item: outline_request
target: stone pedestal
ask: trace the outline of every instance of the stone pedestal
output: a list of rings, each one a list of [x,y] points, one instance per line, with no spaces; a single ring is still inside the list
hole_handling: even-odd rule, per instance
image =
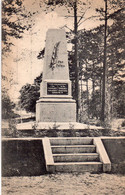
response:
[[[39,122],[75,122],[76,120],[76,105],[74,101],[72,101],[64,99],[63,100],[57,99],[53,101],[53,100],[46,99],[44,100],[39,100],[37,103],[36,107],[37,111],[36,116],[36,120]]]
[[[67,53],[66,42],[66,37],[65,32],[64,30],[50,29],[47,33],[46,42],[45,53],[45,57],[43,71],[43,80],[41,84],[40,93],[40,97],[36,105],[36,121],[39,122],[75,122],[76,120],[76,105],[75,100],[72,99],[71,92],[71,82],[69,79],[68,57]]]

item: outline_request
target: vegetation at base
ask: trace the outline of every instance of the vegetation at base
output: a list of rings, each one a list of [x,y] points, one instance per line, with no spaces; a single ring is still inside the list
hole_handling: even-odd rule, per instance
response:
[[[2,119],[9,119],[19,117],[19,115],[14,112],[13,109],[15,108],[15,104],[11,101],[9,97],[6,93],[2,93]]]
[[[124,120],[121,125],[123,127],[125,127],[125,120]]]
[[[10,128],[6,129],[3,129],[2,136],[7,137],[41,137],[96,137],[105,136],[112,137],[125,136],[125,132],[124,131],[116,130],[115,131],[113,130],[104,128],[100,129],[96,128],[96,125],[94,129],[91,129],[89,126],[85,129],[84,130],[78,129],[77,130],[73,129],[60,130],[59,127],[54,129],[44,129],[42,130],[36,129],[37,125],[33,125],[32,129],[28,130],[16,130],[13,126],[10,130]]]

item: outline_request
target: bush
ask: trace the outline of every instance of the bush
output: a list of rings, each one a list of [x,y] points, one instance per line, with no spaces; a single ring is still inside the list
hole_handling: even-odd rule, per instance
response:
[[[125,127],[125,120],[124,120],[121,125],[121,127]]]

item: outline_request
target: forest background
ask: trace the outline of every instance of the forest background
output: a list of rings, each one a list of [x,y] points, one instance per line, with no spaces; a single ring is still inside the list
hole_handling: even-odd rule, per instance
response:
[[[93,120],[97,124],[105,126],[111,126],[111,121],[115,118],[124,118],[125,114],[124,104],[125,98],[124,92],[125,90],[124,76],[125,52],[125,38],[124,34],[125,30],[125,4],[123,0],[102,0],[98,1],[90,0],[61,0],[34,0],[30,1],[26,0],[7,0],[2,2],[2,118],[11,120],[13,118],[22,117],[28,113],[35,113],[35,107],[36,101],[39,97],[40,83],[42,80],[42,68],[44,59],[45,41],[46,31],[50,28],[61,28],[65,29],[67,37],[67,44],[69,64],[70,74],[70,78],[72,82],[72,94],[77,104],[77,121],[85,123],[89,123]],[[125,122],[123,121],[123,127]]]

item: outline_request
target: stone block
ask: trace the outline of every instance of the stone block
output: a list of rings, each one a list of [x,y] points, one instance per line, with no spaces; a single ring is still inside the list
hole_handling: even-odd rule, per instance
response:
[[[74,101],[69,101],[71,102],[65,101],[57,101],[55,100],[50,102],[42,101],[38,101],[36,105],[36,121],[39,122],[75,122],[76,120],[76,105]]]

